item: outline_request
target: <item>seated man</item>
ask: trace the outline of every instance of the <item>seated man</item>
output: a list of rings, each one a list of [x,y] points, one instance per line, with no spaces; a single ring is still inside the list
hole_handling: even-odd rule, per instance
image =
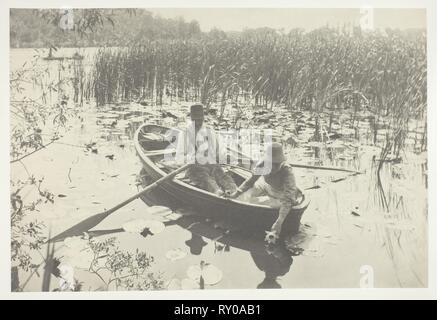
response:
[[[239,200],[259,203],[279,208],[279,215],[268,234],[273,239],[265,239],[274,243],[279,237],[283,223],[293,206],[299,204],[302,199],[302,193],[297,187],[291,165],[287,164],[283,153],[282,145],[278,143],[273,143],[266,148],[266,155],[263,161],[257,165],[257,169],[264,165],[264,168],[272,168],[263,174],[254,174],[241,185],[231,197],[239,197]],[[266,196],[268,197],[268,201],[262,201]]]
[[[214,130],[204,125],[204,114],[203,105],[197,104],[190,107],[190,116],[194,125],[188,128],[184,134],[183,139],[178,139],[178,150],[184,150],[183,154],[186,160],[195,163],[187,170],[186,175],[194,184],[203,189],[221,196],[225,193],[229,195],[235,192],[237,187],[234,181],[229,175],[225,173],[219,163],[219,159],[218,155],[222,152],[219,140],[214,131]]]

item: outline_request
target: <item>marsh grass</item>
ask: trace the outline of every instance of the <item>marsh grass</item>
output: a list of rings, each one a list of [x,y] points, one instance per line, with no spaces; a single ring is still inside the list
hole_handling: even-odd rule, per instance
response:
[[[316,128],[316,139],[320,142],[319,113],[349,110],[353,123],[363,111],[376,118],[374,128],[377,132],[380,119],[392,118],[391,124],[395,131],[403,127],[403,122],[413,118],[424,119],[426,104],[426,35],[419,31],[415,33],[391,31],[386,34],[358,32],[351,34],[328,28],[322,28],[306,33],[292,31],[287,34],[280,34],[272,30],[252,30],[235,35],[218,38],[210,35],[190,40],[159,40],[142,42],[135,46],[124,48],[102,48],[96,53],[87,92],[95,97],[98,105],[109,103],[138,101],[162,106],[163,100],[178,101],[200,101],[209,107],[214,102],[221,107],[220,116],[226,103],[253,105],[271,110],[274,106],[285,105],[291,110],[307,109],[313,111]],[[405,137],[402,130],[393,137],[398,140],[395,146],[402,144]]]

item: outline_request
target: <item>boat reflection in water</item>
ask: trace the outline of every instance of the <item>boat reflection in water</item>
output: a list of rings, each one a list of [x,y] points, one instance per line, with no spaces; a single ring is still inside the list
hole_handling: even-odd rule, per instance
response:
[[[191,255],[200,255],[202,252],[203,247],[207,245],[208,243],[203,240],[203,237],[198,235],[194,233],[191,233],[191,239],[185,241],[185,244],[189,247]]]
[[[209,239],[215,242],[215,251],[229,251],[232,247],[247,251],[250,255],[258,269],[264,272],[264,279],[256,287],[260,289],[267,288],[282,288],[276,278],[283,276],[289,272],[293,262],[293,258],[291,252],[287,250],[283,244],[273,245],[267,245],[263,240],[264,234],[258,232],[258,237],[254,237],[254,234],[244,228],[244,226],[230,225],[225,221],[212,221],[192,212],[186,214],[174,221],[166,222],[165,225],[177,225],[191,232],[191,238],[185,242],[192,255],[201,255],[204,247],[208,244],[203,238]],[[142,197],[143,201],[150,206],[156,205],[169,207],[175,211],[180,205],[177,199],[168,197],[168,195],[155,190]],[[143,187],[147,184],[147,175],[142,171],[140,175],[144,184]]]
[[[204,239],[208,239],[215,244],[214,253],[220,251],[225,252],[229,252],[231,248],[235,248],[249,252],[252,259],[256,267],[260,270],[264,272],[264,278],[256,287],[260,289],[268,288],[272,289],[281,287],[277,280],[289,272],[293,261],[293,254],[287,249],[283,243],[272,245],[267,245],[264,241],[264,235],[261,231],[255,233],[248,230],[246,226],[240,226],[233,221],[232,222],[212,220],[200,215],[196,215],[195,211],[178,210],[180,205],[177,200],[168,196],[168,194],[163,194],[156,189],[148,193],[140,198],[149,206],[164,206],[178,211],[182,215],[178,219],[164,222],[166,227],[175,225],[191,232],[191,237],[183,243],[189,248],[191,255],[200,256],[203,250],[208,244]],[[108,230],[94,230],[88,232],[89,236],[96,237],[125,231],[121,228]],[[142,170],[140,175],[144,188],[147,184],[147,177]],[[147,238],[147,233],[142,235]]]
[[[293,262],[293,259],[289,251],[284,248],[280,246],[273,246],[272,248],[268,248],[263,252],[256,252],[252,251],[251,256],[257,267],[265,273],[265,278],[260,284],[256,287],[260,289],[267,288],[281,288],[281,285],[277,282],[277,278],[284,275],[288,273]]]

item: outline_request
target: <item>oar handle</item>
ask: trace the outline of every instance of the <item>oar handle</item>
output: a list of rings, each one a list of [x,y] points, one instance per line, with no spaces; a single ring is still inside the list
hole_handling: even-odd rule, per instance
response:
[[[228,146],[227,149],[232,152],[235,152],[236,153],[244,159],[247,159],[249,162],[249,164],[252,164],[254,161],[250,156],[237,149],[235,149],[231,147]]]
[[[186,164],[179,168],[166,175],[155,181],[151,184],[149,185],[141,191],[122,202],[109,210],[105,211],[108,215],[113,212],[124,206],[146,193],[153,189],[163,182],[171,179],[175,177],[176,175],[185,170],[193,164],[188,163],[190,164]]]
[[[172,178],[174,177],[181,172],[185,170],[194,164],[188,163],[179,168],[175,170],[163,177],[155,181],[154,183],[158,184],[162,182]],[[146,189],[148,188],[147,186]]]
[[[335,171],[352,173],[357,174],[363,174],[363,172],[345,169],[333,167],[329,167],[315,166],[299,164],[291,163],[289,164],[293,167],[300,168],[313,169],[318,170],[322,170]]]
[[[316,166],[300,164],[290,163],[292,167],[309,169],[322,170],[335,171],[352,173],[357,174],[362,174],[363,172],[333,167],[328,167]],[[253,160],[249,156],[240,151],[230,147],[227,148],[232,152],[236,152],[236,153],[244,158],[248,159],[252,164]]]

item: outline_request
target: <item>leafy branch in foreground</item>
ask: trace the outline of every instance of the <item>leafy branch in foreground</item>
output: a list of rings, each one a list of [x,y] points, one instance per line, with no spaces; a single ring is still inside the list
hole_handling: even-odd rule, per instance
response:
[[[10,151],[12,171],[19,174],[18,166],[22,167],[27,177],[13,178],[10,183],[11,187],[10,201],[11,227],[11,250],[13,291],[23,291],[28,282],[38,271],[41,263],[35,263],[35,259],[43,256],[40,251],[46,239],[45,234],[45,225],[32,216],[40,210],[41,204],[54,204],[54,196],[52,192],[43,188],[43,178],[35,177],[27,168],[23,160],[46,148],[60,137],[61,133],[68,130],[67,123],[77,112],[78,106],[69,99],[70,93],[74,90],[72,86],[75,80],[67,74],[68,66],[62,62],[54,64],[47,64],[41,63],[40,51],[37,51],[32,60],[11,71],[10,78],[10,90],[11,130]],[[30,272],[30,277],[25,281],[21,281],[20,276]]]
[[[100,242],[96,241],[91,238],[88,243],[89,247],[94,255],[90,265],[89,271],[96,275],[105,285],[107,291],[113,283],[115,286],[116,290],[122,289],[129,290],[155,290],[163,288],[163,282],[160,276],[149,271],[154,259],[145,252],[137,250],[133,253],[121,250],[116,245],[114,237]]]
[[[31,219],[30,214],[37,211],[38,206],[44,201],[42,196],[31,202],[26,203],[22,196],[23,189],[40,189],[40,185],[41,181],[37,182],[34,177],[30,177],[27,181],[10,182],[13,189],[10,200],[11,206],[11,250],[12,272],[14,282],[13,291],[20,291],[25,288],[20,284],[18,271],[21,270],[34,273],[40,266],[34,263],[33,253],[42,253],[39,252],[47,239],[44,235],[45,224],[35,219]],[[42,192],[45,198],[53,201],[53,195],[46,191]]]
[[[75,78],[83,74],[75,74],[73,78],[66,73],[71,67],[70,62],[65,63],[61,61],[56,65],[49,65],[42,63],[40,54],[38,50],[31,61],[11,72],[10,79],[10,90],[11,130],[10,155],[13,162],[23,159],[27,154],[32,154],[46,146],[52,141],[58,139],[62,132],[67,130],[67,123],[77,112],[80,106],[70,99],[70,95],[73,91],[76,98],[77,94],[74,84],[79,80]]]

